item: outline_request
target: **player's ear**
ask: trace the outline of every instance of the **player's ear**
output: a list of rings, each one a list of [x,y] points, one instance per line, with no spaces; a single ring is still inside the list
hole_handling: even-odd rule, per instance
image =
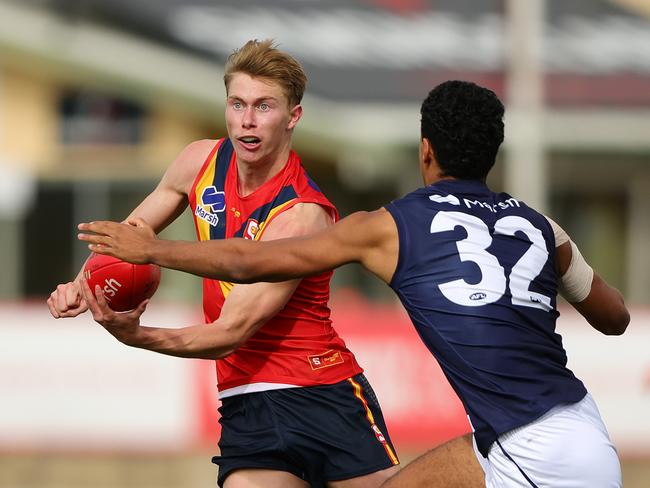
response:
[[[422,178],[425,185],[429,185],[439,177],[439,171],[433,147],[428,138],[422,137],[419,146],[419,167]]]
[[[433,159],[433,150],[432,146],[430,142],[426,137],[422,137],[420,141],[419,150],[419,154],[420,162],[424,167],[428,167],[431,163]]]
[[[301,117],[303,113],[303,109],[301,105],[297,103],[290,111],[290,117],[291,117],[287,127],[288,131],[289,130],[293,129],[297,124]]]

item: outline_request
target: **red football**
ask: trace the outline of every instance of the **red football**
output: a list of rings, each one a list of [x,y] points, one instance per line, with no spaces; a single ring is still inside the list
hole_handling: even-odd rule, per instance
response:
[[[158,287],[160,280],[160,266],[149,264],[141,265],[128,263],[110,256],[92,253],[84,268],[84,275],[88,282],[90,288],[94,293],[95,285],[99,285],[110,308],[116,311],[126,311],[134,309],[145,299],[152,297]]]

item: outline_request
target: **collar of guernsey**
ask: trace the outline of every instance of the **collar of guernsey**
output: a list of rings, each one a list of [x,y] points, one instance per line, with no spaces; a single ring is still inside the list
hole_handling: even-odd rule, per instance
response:
[[[216,362],[220,392],[244,385],[268,383],[304,386],[335,383],[362,372],[353,355],[332,327],[328,305],[329,297],[329,283],[332,272],[303,279],[292,297],[283,309],[230,356]],[[278,215],[299,203],[316,203],[326,208],[338,219],[337,211],[307,174],[298,156],[292,151],[284,168],[252,194],[242,197],[238,195],[236,155],[228,138],[218,140],[196,178],[189,195],[189,199],[199,240],[221,239],[236,237],[259,240],[268,224]],[[203,296],[205,319],[209,324],[218,318],[225,300],[233,287],[233,283],[204,279]]]

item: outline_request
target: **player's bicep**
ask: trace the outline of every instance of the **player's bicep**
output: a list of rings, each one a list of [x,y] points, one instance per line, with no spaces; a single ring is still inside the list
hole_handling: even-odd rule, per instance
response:
[[[299,284],[299,280],[292,280],[276,283],[267,283],[239,284],[234,286],[225,300],[218,322],[220,328],[230,337],[230,341],[235,348],[252,336],[261,326],[277,314],[288,302]]]
[[[281,213],[258,231],[262,234],[259,240],[266,241],[284,238],[297,237],[314,234],[329,227],[333,224],[332,218],[325,208],[315,203],[298,203],[292,208]]]
[[[187,206],[187,201],[186,196],[169,188],[161,187],[157,187],[154,191],[147,196],[127,217],[124,221],[132,220],[135,218],[141,218],[148,224],[158,233],[164,229],[180,215]]]
[[[567,300],[572,303],[580,302],[584,300],[588,295],[592,286],[593,270],[584,259],[577,246],[570,238],[564,229],[547,216],[545,216],[551,226],[554,234],[555,246],[555,269],[559,279],[559,293]]]
[[[308,276],[330,270],[347,263],[358,262],[385,281],[390,281],[397,261],[397,234],[394,222],[388,213],[382,210],[372,212],[357,212],[331,226],[312,235],[266,242],[254,260],[258,273],[263,273],[267,279],[276,280],[280,277],[297,277]]]
[[[399,236],[396,223],[393,217],[384,207],[368,214],[366,222],[360,229],[365,235],[359,236],[356,253],[361,257],[360,261],[363,266],[385,282],[390,283],[397,267],[399,254]]]
[[[208,140],[198,140],[185,147],[169,166],[154,191],[145,198],[142,203],[133,210],[125,220],[136,218],[142,218],[158,233],[172,222],[181,214],[188,204],[188,194],[195,178],[204,162],[214,147],[216,141]]]
[[[340,251],[345,249],[340,240],[340,234],[336,232],[323,232],[330,230],[333,224],[333,220],[327,209],[315,203],[301,203],[279,215],[264,228],[260,240],[265,242],[265,246],[270,246],[261,256],[264,261],[263,267],[275,268],[281,274],[289,273],[293,277],[299,277],[313,275],[333,268],[340,257]]]

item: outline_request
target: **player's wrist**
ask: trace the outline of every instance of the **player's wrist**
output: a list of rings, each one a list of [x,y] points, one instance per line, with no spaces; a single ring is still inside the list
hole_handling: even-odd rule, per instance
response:
[[[143,348],[143,345],[146,344],[146,333],[140,325],[139,326],[139,321],[135,323],[124,324],[109,326],[105,325],[105,327],[111,335],[112,335],[120,342],[128,346],[138,348]]]
[[[163,266],[165,264],[160,262],[161,258],[164,254],[165,245],[166,241],[159,239],[153,239],[150,244],[143,249],[143,259],[146,264],[154,264]]]
[[[163,267],[177,269],[179,258],[178,253],[182,253],[184,241],[174,241],[163,239],[154,239],[143,253],[147,263],[154,264]]]

